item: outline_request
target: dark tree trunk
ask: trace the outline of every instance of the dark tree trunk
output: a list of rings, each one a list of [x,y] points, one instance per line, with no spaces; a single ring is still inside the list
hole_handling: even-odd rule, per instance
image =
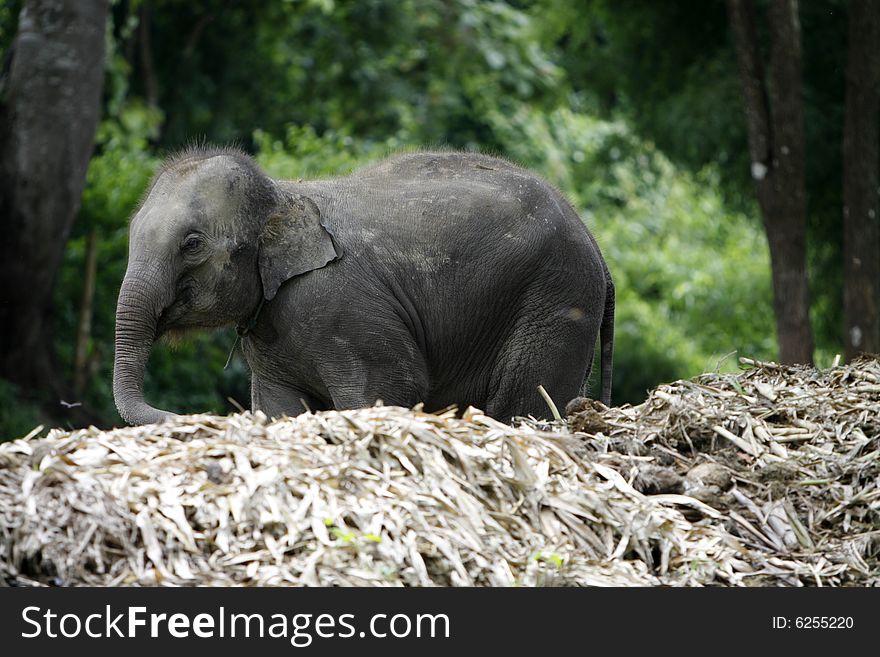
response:
[[[74,358],[73,381],[73,392],[79,398],[83,393],[88,382],[92,362],[89,353],[89,347],[91,340],[91,332],[97,269],[97,230],[93,227],[89,233],[87,241],[83,289],[80,307]]]
[[[151,8],[149,3],[145,2],[141,7],[139,19],[139,39],[141,68],[144,80],[145,93],[148,105],[152,108],[157,108],[159,104],[159,90],[158,79],[155,69],[152,46],[151,33]]]
[[[63,252],[79,205],[99,115],[104,69],[104,46],[107,0],[26,0],[19,18],[18,31],[12,47],[11,65],[0,90],[0,255],[0,376],[18,384],[23,392],[57,407],[61,378],[54,362],[52,334],[52,293]]]
[[[770,251],[774,298],[774,308],[781,361],[787,363],[812,363],[813,341],[809,318],[809,299],[806,252],[806,212],[804,178],[804,150],[800,31],[797,0],[771,0],[767,15],[771,38],[768,73],[765,77],[757,33],[754,6],[752,0],[728,0],[728,9],[737,52],[751,162],[751,171]]]
[[[846,104],[842,153],[843,157],[844,291],[845,347],[847,359],[861,352],[880,353],[880,174],[880,66],[880,4],[875,0],[851,0],[849,7],[849,49],[846,81]]]

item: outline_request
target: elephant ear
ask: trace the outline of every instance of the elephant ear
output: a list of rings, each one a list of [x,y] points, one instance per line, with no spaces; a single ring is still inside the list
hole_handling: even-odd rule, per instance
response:
[[[308,197],[290,194],[285,196],[276,210],[268,219],[260,235],[259,254],[259,268],[266,300],[273,299],[281,285],[290,278],[322,267],[341,256],[343,252],[335,243],[331,234],[324,223],[317,205]]]

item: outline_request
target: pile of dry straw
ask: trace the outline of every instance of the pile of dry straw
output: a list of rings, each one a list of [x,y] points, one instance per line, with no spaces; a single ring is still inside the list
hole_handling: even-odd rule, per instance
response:
[[[880,583],[880,361],[868,359],[822,371],[743,360],[748,369],[737,375],[708,375],[659,387],[641,406],[607,409],[593,402],[574,409],[568,424],[525,422],[513,429],[470,408],[461,419],[390,407],[311,414],[271,422],[259,413],[226,417],[190,416],[170,424],[101,431],[51,432],[47,438],[15,441],[0,446],[0,584],[249,585],[870,585]]]

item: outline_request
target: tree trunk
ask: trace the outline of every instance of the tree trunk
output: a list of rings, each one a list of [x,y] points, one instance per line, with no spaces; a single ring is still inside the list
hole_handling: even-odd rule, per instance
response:
[[[797,0],[771,0],[767,17],[772,39],[768,66],[769,80],[765,78],[756,28],[753,0],[728,0],[728,9],[736,46],[751,161],[751,171],[770,251],[774,298],[774,306],[781,363],[812,363],[813,341],[809,318],[809,299],[806,250],[806,212],[804,178],[803,104],[801,86],[801,50]]]
[[[0,376],[18,384],[24,393],[57,407],[61,378],[54,362],[52,334],[52,293],[66,242],[78,208],[99,115],[104,69],[104,47],[107,0],[26,0],[20,15],[9,71],[0,90],[0,227],[3,237],[0,241]]]
[[[83,290],[80,309],[75,349],[73,379],[73,391],[77,399],[81,396],[88,382],[91,365],[91,360],[89,356],[89,344],[91,340],[91,332],[97,268],[97,230],[93,227],[89,233],[87,241]]]
[[[141,6],[139,18],[139,32],[140,60],[144,83],[147,104],[152,108],[159,108],[159,91],[158,78],[156,74],[153,55],[151,35],[151,6],[146,2]]]
[[[880,353],[880,123],[880,4],[874,0],[851,0],[849,7],[849,49],[846,79],[846,102],[842,153],[843,157],[844,293],[845,351],[848,359],[862,352]]]

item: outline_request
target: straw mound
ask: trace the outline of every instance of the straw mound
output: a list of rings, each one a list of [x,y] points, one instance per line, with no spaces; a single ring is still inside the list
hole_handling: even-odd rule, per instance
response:
[[[20,440],[0,446],[0,577],[9,584],[480,585],[868,585],[880,583],[880,361],[869,359],[823,371],[742,360],[752,368],[738,375],[708,375],[659,387],[642,406],[609,409],[590,401],[571,404],[569,424],[526,421],[514,429],[469,408],[463,418],[390,407],[311,414],[271,421],[258,412],[225,417],[187,416],[174,423],[112,430],[53,431],[43,440]]]

